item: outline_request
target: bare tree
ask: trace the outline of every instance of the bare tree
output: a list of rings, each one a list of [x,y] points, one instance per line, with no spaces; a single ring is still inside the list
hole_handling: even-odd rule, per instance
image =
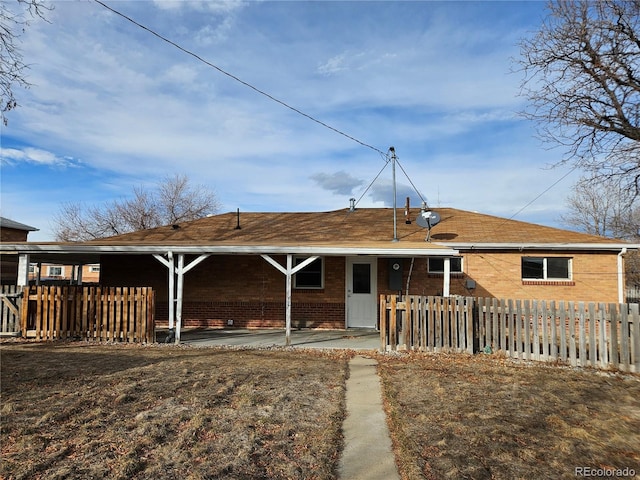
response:
[[[640,191],[640,0],[560,1],[548,3],[549,14],[534,37],[521,41],[521,57],[515,61],[524,77],[521,87],[522,94],[528,98],[530,104],[523,113],[527,117],[537,122],[539,134],[544,140],[567,147],[567,155],[564,160],[591,172],[594,179],[620,177],[623,187],[632,189],[636,196]]]
[[[17,107],[18,103],[14,95],[13,87],[16,85],[24,88],[31,86],[26,79],[25,71],[28,67],[24,62],[23,57],[17,43],[19,38],[25,31],[29,24],[30,19],[39,18],[45,20],[45,12],[52,9],[40,0],[17,0],[18,5],[11,8],[6,1],[0,2],[0,118],[5,126],[8,121],[6,116],[7,112]]]
[[[591,234],[618,238],[633,239],[637,238],[638,223],[636,223],[638,210],[634,200],[634,195],[629,190],[620,188],[620,182],[616,179],[596,179],[583,177],[573,186],[573,190],[567,199],[568,214],[562,216],[561,220],[571,228]]]
[[[166,225],[197,219],[216,212],[219,207],[215,194],[202,185],[192,185],[186,175],[176,175],[165,177],[155,190],[150,190],[143,187],[134,187],[132,197],[113,201],[97,206],[88,206],[81,203],[64,203],[54,218],[54,231],[57,241],[85,241]]]
[[[612,237],[637,242],[640,238],[640,208],[636,196],[627,189],[621,189],[617,179],[602,179],[582,178],[574,185],[572,193],[567,199],[568,213],[560,218],[566,225],[577,230],[592,234]],[[636,251],[630,250],[625,256],[625,265],[627,285],[640,285],[640,257]]]

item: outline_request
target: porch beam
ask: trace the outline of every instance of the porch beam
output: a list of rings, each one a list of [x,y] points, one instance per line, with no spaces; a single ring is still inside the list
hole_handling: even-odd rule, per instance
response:
[[[292,276],[299,271],[320,257],[318,256],[312,256],[306,259],[299,264],[293,267],[293,254],[289,253],[286,259],[286,267],[284,267],[268,255],[264,254],[260,256],[286,276],[286,290],[285,313],[285,326],[286,346],[290,346],[291,324],[291,308],[292,286]]]

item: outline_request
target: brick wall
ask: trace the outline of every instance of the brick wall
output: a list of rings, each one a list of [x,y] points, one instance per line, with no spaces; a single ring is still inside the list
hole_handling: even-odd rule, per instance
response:
[[[450,282],[450,294],[455,295],[520,299],[618,302],[617,267],[617,254],[613,252],[594,253],[574,252],[567,253],[549,252],[463,252],[463,274],[452,274]],[[521,260],[522,256],[551,257],[572,257],[572,281],[566,282],[522,281]],[[408,292],[413,295],[440,295],[443,290],[443,276],[439,274],[429,274],[427,270],[427,258],[415,258]],[[378,288],[380,294],[392,294],[398,292],[389,290],[389,261],[381,258],[378,267]],[[403,263],[403,286],[402,293],[406,293],[406,287],[411,262],[411,258],[404,258]],[[467,280],[475,280],[476,288],[471,290],[467,288]]]
[[[22,242],[27,241],[28,231],[10,228],[0,228],[0,241],[5,242]]]
[[[233,327],[285,327],[285,276],[259,256],[236,255],[232,256],[211,256],[184,275],[183,326],[227,326],[228,320],[233,320]],[[326,257],[324,261],[325,276],[324,289],[292,289],[292,327],[297,328],[345,328],[345,259],[338,257]],[[105,285],[152,286],[156,291],[156,318],[162,324],[168,320],[168,284],[167,269],[150,255],[102,256],[101,261],[101,283]],[[273,258],[285,266],[286,256]],[[186,257],[186,264],[196,257]]]
[[[489,253],[465,255],[465,273],[477,281],[476,295],[503,298],[538,299],[577,301],[618,302],[617,265],[617,254],[613,252],[594,253],[574,252],[565,253],[551,252],[493,252]],[[566,282],[523,281],[521,277],[521,260],[522,256],[551,257],[572,257],[572,281]]]
[[[569,254],[553,252],[466,252],[463,256],[463,274],[452,274],[449,292],[454,295],[523,299],[617,302],[617,254],[613,253],[590,253],[576,252]],[[229,319],[235,327],[284,327],[285,311],[285,276],[259,256],[238,255],[234,256],[211,256],[186,274],[184,280],[183,325],[188,326],[226,326]],[[325,257],[324,262],[325,272],[324,289],[292,289],[292,326],[314,328],[345,328],[345,257]],[[137,256],[104,256],[101,260],[101,282],[108,286],[152,286],[156,291],[156,317],[161,323],[168,320],[167,296],[167,269],[150,255]],[[521,256],[571,256],[573,266],[573,278],[571,282],[523,282],[521,276]],[[408,292],[413,295],[441,295],[443,290],[443,275],[427,273],[427,258],[415,258]],[[389,289],[389,259],[381,257],[378,261],[378,294],[398,293]],[[411,258],[404,258],[402,292],[405,293],[411,262]],[[476,281],[476,288],[472,290],[466,288],[467,279]],[[285,256],[274,258],[284,265]]]

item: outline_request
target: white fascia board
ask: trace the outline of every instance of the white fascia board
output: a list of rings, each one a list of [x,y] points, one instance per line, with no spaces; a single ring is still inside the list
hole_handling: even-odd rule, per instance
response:
[[[444,245],[459,250],[560,250],[566,250],[604,251],[619,251],[624,248],[632,250],[636,249],[640,249],[640,244],[624,243],[455,243],[439,243],[439,245]]]
[[[459,254],[457,250],[440,246],[436,248],[377,248],[367,247],[295,246],[241,245],[207,246],[161,245],[139,245],[133,246],[111,245],[90,245],[26,244],[0,244],[0,252],[13,253],[86,254],[162,254],[171,251],[176,254],[297,254],[338,256],[345,255],[398,256],[455,256]]]

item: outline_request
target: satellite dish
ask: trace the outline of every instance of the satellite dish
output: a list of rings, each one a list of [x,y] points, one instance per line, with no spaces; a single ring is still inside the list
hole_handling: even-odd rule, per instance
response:
[[[441,219],[440,215],[438,213],[430,211],[423,211],[416,217],[416,222],[420,227],[425,228],[429,228],[429,229],[439,223]]]

